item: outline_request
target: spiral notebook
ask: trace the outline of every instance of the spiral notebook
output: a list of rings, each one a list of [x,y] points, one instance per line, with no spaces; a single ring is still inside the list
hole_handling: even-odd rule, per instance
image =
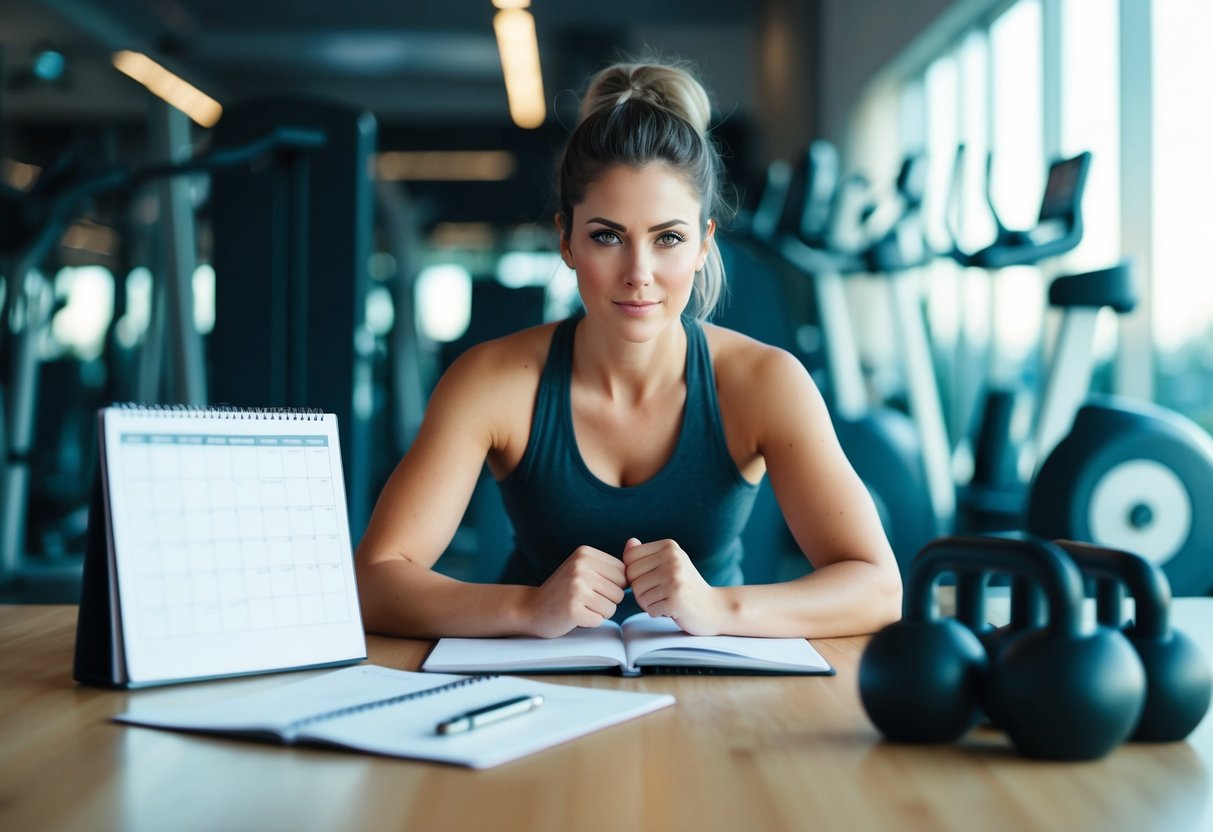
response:
[[[353,663],[367,657],[356,589],[336,418],[332,414],[284,410],[201,409],[127,406],[104,407],[98,415],[100,462],[89,518],[89,529],[73,678],[85,683],[126,687]]]
[[[288,744],[325,745],[369,753],[489,768],[674,704],[674,698],[669,695],[543,683],[518,677],[434,675],[364,665],[330,672],[306,680],[243,696],[237,695],[202,704],[169,705],[132,698],[128,711],[114,718],[127,724],[268,740]],[[528,712],[459,734],[439,734],[437,725],[461,714],[519,696],[542,698],[542,705]]]

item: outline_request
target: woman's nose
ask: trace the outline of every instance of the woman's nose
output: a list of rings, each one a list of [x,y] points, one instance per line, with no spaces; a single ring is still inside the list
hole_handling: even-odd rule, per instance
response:
[[[638,287],[648,286],[653,282],[652,267],[646,252],[639,250],[631,253],[626,268],[625,281],[629,286]]]

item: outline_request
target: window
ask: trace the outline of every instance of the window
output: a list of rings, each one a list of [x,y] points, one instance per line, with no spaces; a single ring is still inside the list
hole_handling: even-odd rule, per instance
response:
[[[1119,177],[1120,155],[1119,132],[1119,29],[1116,4],[1100,0],[1066,0],[1062,6],[1060,152],[1065,157],[1089,150],[1093,157],[1083,205],[1084,240],[1067,261],[1067,267],[1074,270],[1102,268],[1118,261],[1121,251],[1119,225]]]
[[[1093,154],[1082,207],[1084,226],[1083,240],[1076,249],[1064,258],[1065,271],[1074,273],[1108,267],[1121,260],[1123,252],[1120,231],[1120,145],[1119,24],[1117,4],[1099,0],[1064,0],[1061,7],[1059,154],[1068,157],[1087,150]],[[1105,309],[1098,321],[1095,340],[1096,362],[1108,370],[1116,353],[1119,329],[1116,314]],[[1109,392],[1111,373],[1098,371],[1091,385],[1102,392]]]
[[[471,313],[471,275],[466,268],[456,264],[442,263],[427,267],[420,272],[416,280],[417,320],[419,329],[426,338],[440,342],[450,342],[460,337],[468,329]]]
[[[56,353],[62,350],[85,361],[98,358],[104,349],[106,334],[112,318],[114,306],[114,280],[109,270],[99,266],[83,266],[62,268],[54,278],[55,296],[64,303],[52,320],[50,333],[54,344],[49,346],[49,352]]]
[[[1027,228],[1034,223],[1039,206],[1045,171],[1043,140],[1042,63],[1042,20],[1040,0],[1019,0],[990,26],[992,137],[994,160],[992,186],[994,201],[1005,224],[1013,228]]]
[[[1011,228],[1030,228],[1035,222],[1040,204],[1046,166],[1043,143],[1042,16],[1040,0],[1020,0],[994,21],[990,28],[991,106],[991,148],[993,156],[990,185],[993,201],[1004,224]],[[999,314],[993,317],[993,353],[989,379],[996,384],[1018,385],[1026,363],[1037,350],[1042,337],[1044,297],[1043,285],[1036,268],[1013,267],[1001,270],[993,287],[993,303]]]
[[[1213,90],[1208,79],[1213,77],[1213,5],[1205,0],[1169,0],[1153,4],[1153,263],[1153,326],[1158,370],[1156,396],[1160,404],[1175,408],[1213,430],[1213,281],[1210,277],[1207,245],[1203,241],[1209,221],[1213,187]]]

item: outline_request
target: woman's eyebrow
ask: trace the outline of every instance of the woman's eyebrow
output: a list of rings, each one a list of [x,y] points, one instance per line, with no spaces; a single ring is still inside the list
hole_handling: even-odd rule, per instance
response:
[[[648,229],[649,232],[654,232],[667,229],[677,225],[686,225],[687,223],[683,220],[676,218],[660,224],[653,226]]]
[[[595,223],[604,225],[614,230],[622,232],[626,232],[627,228],[623,225],[601,217],[592,217],[586,220],[586,224],[591,224]]]
[[[592,217],[586,220],[586,224],[596,223],[601,224],[617,231],[626,232],[627,230],[624,225],[611,221],[601,217]],[[677,225],[686,225],[687,223],[683,220],[676,218],[651,227],[647,231],[654,232],[664,230]]]

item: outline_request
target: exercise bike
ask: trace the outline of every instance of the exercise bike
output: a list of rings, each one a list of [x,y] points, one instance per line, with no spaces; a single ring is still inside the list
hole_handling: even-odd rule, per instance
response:
[[[1200,509],[1213,504],[1213,438],[1191,420],[1157,405],[1111,396],[1087,397],[1094,368],[1095,319],[1103,306],[1126,315],[1138,302],[1130,263],[1122,262],[1108,268],[1054,278],[1048,289],[1048,303],[1063,315],[1033,427],[1032,441],[1022,459],[1033,473],[1026,483],[1020,525],[1039,537],[1078,540],[1141,554],[1162,567],[1177,595],[1213,594],[1213,517]],[[1090,163],[1089,152],[1052,164],[1036,228],[1026,232],[1009,231],[1000,221],[987,187],[987,198],[998,229],[998,240],[982,251],[966,254],[954,243],[953,257],[962,265],[992,268],[1039,259],[1074,247],[1081,236],[1081,195]]]
[[[851,224],[850,211],[859,211],[858,222],[865,220],[868,208],[851,200],[855,193],[846,182],[840,182],[838,155],[832,144],[814,140],[795,169],[787,172],[775,185],[783,197],[779,220],[755,227],[755,236],[763,240],[802,278],[807,278],[816,310],[826,368],[823,390],[843,452],[869,490],[898,561],[904,567],[925,543],[946,530],[947,505],[936,505],[937,493],[930,486],[921,439],[910,418],[900,410],[870,404],[843,283],[845,274],[864,272],[870,267],[864,254],[842,251],[832,238],[841,226]]]

